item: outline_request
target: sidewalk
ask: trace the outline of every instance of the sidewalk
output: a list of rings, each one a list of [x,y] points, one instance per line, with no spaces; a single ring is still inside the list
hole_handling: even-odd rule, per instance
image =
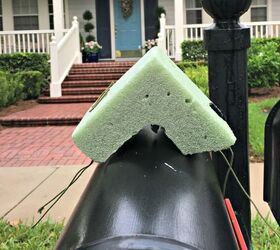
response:
[[[65,187],[67,186],[74,175],[82,167],[80,166],[57,167],[43,166],[44,167],[8,168],[0,168],[0,198],[1,202],[0,211],[0,216],[10,221],[17,221],[20,219],[27,222],[31,222],[39,218],[37,211],[39,207],[52,198]],[[96,163],[88,169],[82,176],[68,191],[49,213],[49,217],[57,221],[64,219],[67,221],[94,171],[96,167]],[[267,204],[262,201],[263,187],[263,164],[258,163],[256,164],[251,164],[250,170],[251,172],[251,197],[254,200],[264,216],[266,216],[269,212],[269,208]],[[256,215],[255,211],[252,207],[252,216]]]

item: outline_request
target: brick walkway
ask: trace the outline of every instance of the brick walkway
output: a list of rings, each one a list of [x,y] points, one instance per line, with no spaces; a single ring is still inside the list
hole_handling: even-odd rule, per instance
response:
[[[13,167],[36,166],[45,166],[49,165],[53,166],[60,165],[78,165],[87,164],[91,161],[72,143],[71,136],[75,126],[50,126],[48,127],[35,127],[13,128],[8,128],[0,131],[0,167]]]
[[[28,124],[28,126],[57,125],[69,124],[74,125],[78,124],[81,119],[84,115],[86,111],[91,107],[91,103],[70,103],[66,104],[41,104],[29,109],[22,111],[14,113],[10,115],[4,117],[0,117],[0,124],[7,126],[24,126]]]

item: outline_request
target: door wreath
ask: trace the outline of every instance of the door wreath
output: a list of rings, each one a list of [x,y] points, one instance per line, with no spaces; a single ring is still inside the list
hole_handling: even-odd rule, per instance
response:
[[[133,9],[133,0],[121,0],[121,8],[122,14],[124,18],[125,19],[126,19],[132,15]]]

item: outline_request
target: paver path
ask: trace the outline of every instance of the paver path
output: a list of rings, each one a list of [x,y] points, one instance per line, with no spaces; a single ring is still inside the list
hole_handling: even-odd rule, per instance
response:
[[[50,126],[46,127],[34,127],[12,128],[8,128],[0,131],[0,167],[13,167],[36,166],[81,165],[90,163],[90,159],[85,156],[72,142],[71,135],[75,127],[76,126]]]
[[[0,118],[0,123],[5,126],[31,126],[54,125],[77,125],[84,115],[86,111],[91,107],[91,103],[68,103],[66,104],[40,104],[36,106],[26,110],[17,112]]]

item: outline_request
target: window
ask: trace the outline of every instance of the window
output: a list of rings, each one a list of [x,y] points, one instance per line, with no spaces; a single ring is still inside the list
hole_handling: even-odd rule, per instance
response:
[[[267,21],[267,0],[254,0],[252,1],[251,10],[251,20],[252,22],[263,21]]]
[[[14,29],[17,30],[38,30],[39,28],[38,13],[38,0],[13,0],[13,4],[14,24]]]
[[[48,4],[49,18],[50,29],[53,30],[54,28],[54,22],[53,7],[53,0],[48,0]]]
[[[201,24],[202,22],[202,5],[200,0],[186,0],[186,18],[187,24]]]
[[[3,31],[3,23],[2,10],[2,0],[0,0],[0,31]]]

